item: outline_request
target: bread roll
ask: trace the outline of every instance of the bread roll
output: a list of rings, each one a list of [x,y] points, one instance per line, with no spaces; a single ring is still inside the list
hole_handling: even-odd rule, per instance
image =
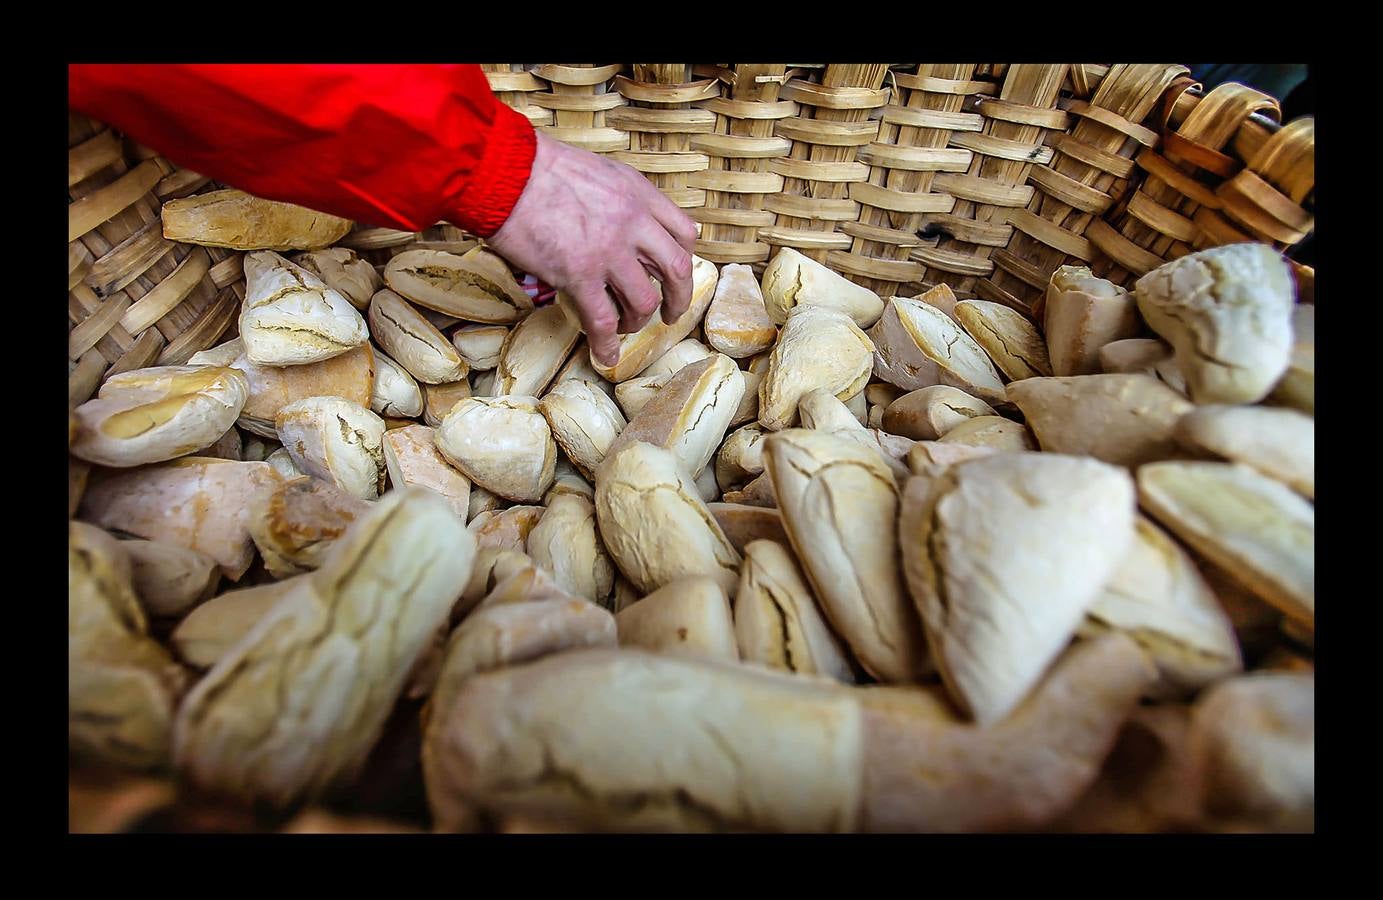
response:
[[[1009,399],[1019,407],[1044,451],[1093,457],[1112,464],[1133,468],[1145,463],[1182,456],[1175,437],[1177,422],[1194,407],[1169,387],[1146,375],[1101,374],[1060,378],[1033,378],[1008,385]]]
[[[68,750],[80,761],[145,770],[164,768],[170,757],[170,726],[175,706],[188,681],[185,673],[147,633],[146,621],[131,584],[130,562],[120,544],[99,528],[76,521],[69,522],[68,615]]]
[[[1039,445],[1024,425],[1000,416],[978,416],[967,420],[948,430],[945,436],[940,439],[938,443],[991,447],[1000,452],[1013,452],[1036,451]]]
[[[472,398],[459,401],[437,429],[436,442],[444,457],[478,485],[503,497],[518,502],[537,502],[553,482],[556,448],[551,431],[533,397],[507,396],[496,398]]]
[[[1172,349],[1165,343],[1157,339],[1131,338],[1109,343],[1100,348],[1098,355],[1102,371],[1107,374],[1141,374],[1155,378],[1184,397],[1188,394],[1185,378],[1178,367]]]
[[[1314,303],[1296,303],[1292,309],[1292,347],[1287,370],[1274,388],[1269,399],[1273,402],[1291,407],[1314,416],[1314,308]]]
[[[279,438],[292,457],[296,466],[304,472],[332,482],[352,495],[364,500],[377,499],[386,481],[382,443],[385,429],[383,421],[369,410],[337,397],[312,397],[289,404],[281,410],[275,422]]]
[[[934,307],[917,299],[894,297],[889,300],[879,321],[868,333],[875,346],[873,370],[875,376],[906,390],[914,390],[938,384],[957,387],[991,404],[1002,402],[1005,397],[1003,383],[988,356],[954,321]]]
[[[684,367],[632,418],[610,445],[608,453],[616,453],[623,447],[641,441],[670,450],[693,480],[700,476],[722,442],[731,417],[743,394],[743,376],[733,360],[721,353]]]
[[[990,405],[956,388],[944,385],[935,385],[906,393],[888,405],[883,418],[882,426],[885,431],[917,440],[931,441],[941,438],[952,428],[971,418],[998,415]]]
[[[455,348],[424,316],[392,290],[384,289],[375,294],[369,308],[370,332],[378,345],[419,381],[428,384],[445,384],[465,379],[469,368]]]
[[[1113,342],[1134,338],[1139,332],[1137,309],[1133,294],[1105,279],[1095,277],[1086,266],[1061,266],[1053,273],[1045,294],[1044,327],[1051,371],[1043,374],[1066,376],[1095,374],[1102,371],[1098,355],[1102,347]]]
[[[790,312],[797,306],[814,306],[836,310],[848,315],[860,328],[868,328],[878,320],[885,304],[875,292],[846,278],[824,265],[789,247],[782,247],[765,268],[762,278],[762,292],[767,313],[772,322],[780,325],[786,322]]]
[[[480,247],[476,247],[462,255],[436,250],[408,250],[393,256],[385,267],[384,280],[389,288],[408,300],[430,309],[471,322],[498,324],[511,323],[533,310],[533,302],[523,290],[503,260],[491,252]]]
[[[1014,381],[1037,376],[1052,375],[1052,369],[1045,342],[1034,325],[1021,313],[1000,303],[981,300],[964,300],[955,305],[955,317],[966,331],[985,351],[1004,376]]]
[[[569,379],[555,385],[539,402],[538,407],[548,423],[554,438],[568,458],[586,478],[590,478],[628,423],[613,400],[596,386],[584,380]]]
[[[734,631],[741,659],[783,671],[828,677],[846,683],[854,683],[854,677],[845,649],[826,623],[795,560],[783,544],[768,540],[754,540],[744,551],[745,556],[734,606]]]
[[[657,653],[695,658],[737,661],[739,657],[730,607],[725,591],[710,577],[696,576],[669,583],[617,613],[615,618],[621,646],[637,647]]]
[[[449,464],[436,447],[436,430],[424,425],[414,424],[386,432],[383,438],[383,455],[392,488],[397,489],[407,486],[418,486],[430,490],[444,498],[459,517],[465,522],[469,510],[470,482],[461,472]]]
[[[600,605],[606,604],[613,589],[615,570],[598,535],[594,503],[581,496],[564,495],[551,498],[542,517],[527,536],[526,549],[534,563],[551,573],[557,583],[574,595]]]
[[[422,393],[417,383],[409,373],[398,364],[380,352],[376,357],[377,373],[369,406],[372,411],[385,418],[413,418],[423,415],[424,403]]]
[[[199,670],[209,669],[247,634],[261,618],[296,587],[298,576],[284,580],[226,592],[201,605],[180,622],[170,637],[170,643],[184,662]]]
[[[715,350],[736,359],[752,356],[771,347],[777,335],[777,330],[767,311],[760,285],[750,266],[741,264],[727,264],[721,267],[719,280],[703,324],[708,342]]]
[[[1198,403],[1256,403],[1268,395],[1289,366],[1292,341],[1291,313],[1295,288],[1289,268],[1279,252],[1267,244],[1243,243],[1215,247],[1177,258],[1142,276],[1136,285],[1138,307],[1148,325],[1175,348],[1177,365],[1186,377],[1191,399]]]
[[[881,681],[910,682],[929,670],[920,623],[903,587],[895,540],[899,492],[893,475],[879,453],[847,438],[819,431],[790,429],[771,435],[764,443],[764,461],[793,549],[808,575],[829,621],[865,669]]]
[[[340,355],[367,342],[371,336],[360,313],[338,292],[330,288],[315,275],[270,251],[248,253],[244,259],[245,299],[239,322],[239,329],[248,360],[258,365],[290,366],[316,362]]]
[[[166,201],[160,211],[164,239],[173,241],[239,250],[314,250],[328,247],[344,237],[353,226],[350,221],[291,204],[262,199],[238,190],[224,189]]]
[[[1089,609],[1079,633],[1086,637],[1110,629],[1122,630],[1140,644],[1159,669],[1162,678],[1153,688],[1153,697],[1166,698],[1190,694],[1207,685],[1241,671],[1243,666],[1234,626],[1192,560],[1168,535],[1140,516],[1131,549]]]
[[[472,394],[469,382],[464,378],[454,382],[433,385],[425,384],[421,385],[424,401],[423,422],[433,428],[437,428],[459,401],[470,398]]]
[[[778,510],[764,507],[725,502],[707,503],[708,508],[734,548],[742,554],[748,544],[757,540],[771,540],[787,545],[789,541]]]
[[[332,545],[369,506],[367,502],[350,494],[333,483],[319,478],[305,477],[280,482],[272,489],[262,493],[251,508],[249,518],[249,532],[269,572],[276,577],[283,578],[318,568]]]
[[[130,561],[133,586],[144,610],[152,617],[180,616],[211,597],[220,580],[220,570],[215,560],[201,552],[166,542],[134,539],[120,542],[120,546]]]
[[[335,547],[323,567],[301,579],[199,682],[179,709],[174,730],[175,759],[184,779],[205,792],[261,801],[280,808],[318,796],[332,786],[353,779],[380,734],[414,662],[443,622],[470,575],[475,545],[454,513],[439,497],[420,489],[403,489],[381,499]],[[265,705],[265,696],[279,700]]]
[[[123,471],[89,485],[82,496],[78,514],[81,519],[151,540],[163,541],[202,552],[216,560],[226,578],[237,582],[253,562],[254,550],[249,531],[251,509],[257,500],[283,481],[267,463],[230,461],[200,457],[185,457],[170,462]]]
[[[614,563],[644,595],[683,577],[706,575],[716,580],[729,595],[734,591],[740,558],[707,509],[688,474],[670,451],[639,441],[610,454],[596,474],[596,512],[601,537]]]
[[[1314,418],[1294,410],[1265,407],[1240,407],[1211,405],[1198,407],[1181,418],[1176,425],[1176,437],[1183,445],[1239,462],[1288,485],[1307,498],[1314,499],[1314,471],[1315,443]]]
[[[509,327],[502,325],[488,325],[474,324],[457,328],[451,335],[451,342],[471,371],[479,372],[492,370],[498,366],[501,351],[511,331]]]
[[[1200,697],[1193,711],[1190,739],[1193,753],[1203,768],[1206,807],[1221,817],[1244,821],[1256,830],[1263,827],[1288,831],[1314,831],[1315,735],[1315,686],[1313,674],[1281,673],[1251,673],[1214,686]]]
[[[535,311],[522,320],[510,331],[503,344],[496,370],[495,396],[515,395],[537,397],[543,394],[581,335],[579,328],[569,321],[561,309],[553,305]]]
[[[926,629],[928,643],[947,686],[959,706],[981,726],[1001,720],[1019,704],[1069,642],[1093,602],[1127,554],[1134,540],[1134,487],[1128,472],[1090,459],[1042,453],[1002,453],[913,477],[906,485],[898,524],[903,572]]]
[[[320,278],[326,285],[341,294],[358,310],[366,310],[375,292],[383,287],[383,281],[373,265],[358,256],[355,251],[342,247],[330,248],[297,255],[293,260],[296,264]]]
[[[1140,502],[1144,508],[1190,547],[1224,569],[1244,587],[1300,623],[1314,629],[1315,561],[1314,506],[1285,486],[1246,467],[1226,462],[1170,462],[1146,464],[1137,473]]]
[[[308,364],[288,366],[260,366],[250,362],[243,352],[227,364],[244,374],[248,384],[248,396],[236,423],[239,427],[262,437],[277,439],[275,420],[284,406],[309,397],[335,396],[364,407],[371,405],[376,377],[375,352],[368,343],[330,359]]]
[[[806,305],[793,308],[781,330],[759,389],[759,421],[767,430],[775,431],[797,424],[799,400],[813,389],[823,389],[844,401],[862,392],[869,380],[874,346],[869,337],[844,313],[829,308]]]
[[[209,447],[231,430],[248,397],[248,382],[238,370],[225,367],[166,366],[126,371],[107,378],[95,398],[76,407],[74,414],[79,428],[68,449],[74,456],[103,466],[124,468],[164,461]]]

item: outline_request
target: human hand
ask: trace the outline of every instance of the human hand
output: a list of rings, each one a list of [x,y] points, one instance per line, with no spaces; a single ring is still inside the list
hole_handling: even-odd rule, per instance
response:
[[[691,299],[692,253],[697,235],[692,220],[635,169],[539,134],[530,179],[505,224],[487,241],[492,248],[516,266],[568,295],[575,306],[595,358],[606,366],[618,362],[619,334],[637,332],[660,306],[659,290],[649,279],[650,274],[662,284],[661,313],[664,323],[673,323],[687,310]]]

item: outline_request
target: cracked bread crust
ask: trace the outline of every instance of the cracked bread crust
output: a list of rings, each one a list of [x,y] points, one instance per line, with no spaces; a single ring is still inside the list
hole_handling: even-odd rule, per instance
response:
[[[570,321],[561,309],[554,305],[537,310],[524,318],[506,335],[499,354],[494,391],[496,396],[510,395],[541,396],[565,361],[581,336],[578,325]]]
[[[303,472],[331,482],[359,499],[370,500],[378,498],[385,484],[386,471],[382,445],[385,429],[384,420],[367,409],[338,397],[311,397],[286,405],[281,409],[275,422],[279,440],[288,451],[295,465]]]
[[[566,590],[595,604],[605,605],[614,587],[615,569],[598,536],[594,502],[578,495],[568,494],[550,498],[541,519],[528,534],[525,548],[535,563],[552,574],[554,580]]]
[[[935,307],[918,299],[894,297],[889,300],[879,321],[870,329],[869,336],[874,343],[873,375],[908,391],[941,384],[957,387],[991,404],[1005,401],[1004,384],[985,351],[952,319]]]
[[[466,680],[458,692],[439,743],[442,777],[428,785],[488,812],[565,818],[593,830],[712,831],[757,829],[802,832],[847,832],[859,822],[862,747],[860,709],[850,692],[807,679],[734,664],[681,659],[631,649],[575,651]]]
[[[639,441],[609,455],[595,476],[595,503],[600,534],[614,563],[643,595],[684,577],[706,575],[717,581],[729,596],[734,592],[741,560],[701,498],[693,481],[670,451]]]
[[[1008,379],[1014,381],[1037,376],[1052,375],[1052,367],[1045,342],[1033,324],[1019,312],[997,302],[978,300],[964,300],[955,305],[955,317],[970,336],[984,349],[991,359]]]
[[[141,369],[113,375],[101,386],[97,398],[81,403],[74,411],[76,433],[68,448],[78,458],[103,466],[124,468],[176,458],[212,446],[231,429],[248,399],[249,385],[244,375],[232,367],[167,366]]]
[[[798,420],[798,405],[803,396],[815,389],[823,389],[845,402],[861,393],[869,381],[875,344],[844,312],[811,305],[792,308],[769,358],[768,368],[759,386],[759,421],[765,428],[775,431],[795,425]]]
[[[503,259],[477,246],[463,255],[428,249],[404,251],[392,257],[385,268],[384,281],[392,291],[428,309],[468,321],[492,324],[507,324],[515,321],[534,308],[532,300],[520,287]]]
[[[330,288],[315,275],[270,250],[248,253],[244,259],[246,295],[239,321],[239,329],[247,358],[254,364],[285,366],[317,362],[340,355],[367,342],[371,335],[359,311],[340,293]]]
[[[747,545],[734,606],[734,629],[740,655],[743,660],[786,672],[825,676],[852,685],[855,680],[845,649],[826,623],[796,562],[784,544],[769,540],[756,540]]]
[[[192,785],[209,793],[264,801],[279,808],[320,795],[333,785],[354,775],[377,738],[415,662],[444,621],[468,579],[475,552],[474,541],[445,502],[425,490],[413,488],[389,493],[340,540],[321,569],[305,576],[224,655],[186,698],[174,723],[176,765]]]
[[[1291,315],[1295,286],[1288,266],[1279,253],[1267,244],[1243,243],[1212,248],[1178,258],[1141,277],[1136,284],[1137,306],[1150,327],[1173,345],[1179,370],[1185,375],[1191,398],[1197,403],[1256,403],[1268,395],[1288,367],[1292,341]]]
[[[876,322],[884,307],[884,301],[873,291],[848,279],[820,263],[789,247],[783,247],[766,267],[761,280],[765,308],[773,324],[784,325],[793,309],[799,306],[814,306],[836,310],[850,317],[857,326],[866,329]]]
[[[744,375],[730,357],[719,353],[681,368],[632,418],[610,445],[608,452],[615,453],[632,443],[642,441],[670,450],[694,479],[701,475],[720,445],[744,393]]]
[[[445,384],[460,381],[468,375],[469,368],[456,349],[430,321],[398,294],[388,289],[382,289],[372,297],[368,312],[371,334],[380,347],[420,382],[428,384]]]
[[[905,487],[898,528],[908,589],[924,622],[929,646],[946,685],[959,706],[982,726],[1001,720],[1021,702],[1073,636],[1089,608],[1129,550],[1134,537],[1134,486],[1127,472],[1091,459],[1032,453],[1001,453],[912,477]]]
[[[893,474],[880,452],[845,437],[803,429],[790,429],[772,434],[764,443],[765,476],[771,480],[786,531],[829,621],[867,672],[886,682],[909,682],[927,673],[929,665],[920,622],[903,586],[898,559],[897,530],[898,488]]]

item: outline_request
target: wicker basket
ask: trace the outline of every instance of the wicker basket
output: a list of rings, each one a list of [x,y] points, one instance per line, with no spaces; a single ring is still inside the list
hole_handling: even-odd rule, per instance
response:
[[[793,247],[881,294],[912,296],[945,282],[960,296],[997,300],[1028,313],[1058,265],[1080,263],[1125,286],[1162,262],[1206,246],[1255,239],[1290,249],[1313,229],[1314,127],[1310,117],[1279,126],[1277,101],[1243,85],[1227,84],[1203,94],[1179,65],[1010,64],[881,64],[627,65],[484,65],[497,96],[553,137],[615,158],[641,171],[700,224],[699,254],[715,262],[764,265],[781,246]],[[158,224],[161,202],[217,187],[83,116],[69,118],[69,403],[82,403],[111,374],[148,365],[178,363],[232,334],[243,290],[240,254],[166,241]],[[420,234],[361,225],[341,243],[379,264],[408,246],[460,250],[472,245],[459,229],[442,223]],[[1297,267],[1304,299],[1311,300],[1311,271]]]
[[[1278,101],[1237,83],[1202,92],[1178,64],[783,64],[485,65],[498,97],[556,139],[612,157],[642,172],[700,225],[697,253],[717,263],[748,263],[761,271],[780,247],[794,248],[884,296],[913,296],[944,282],[959,296],[998,301],[1031,316],[1053,272],[1063,264],[1082,264],[1126,287],[1157,265],[1203,247],[1259,240],[1289,251],[1313,230],[1314,130],[1310,117],[1280,125]],[[220,187],[83,116],[69,116],[69,405],[75,408],[115,373],[146,366],[179,364],[232,336],[245,292],[241,253],[168,241],[161,232],[161,203]],[[359,224],[341,243],[380,267],[402,250],[422,247],[463,253],[477,241],[452,225],[441,223],[417,233]],[[1300,300],[1314,303],[1312,270],[1296,265]],[[250,830],[255,823],[215,824],[202,817],[187,830]],[[89,467],[71,459],[69,502]],[[170,803],[165,787],[144,785],[150,805]],[[416,748],[403,739],[398,754],[416,763]],[[101,794],[97,810],[118,809]],[[407,793],[389,781],[385,794]]]

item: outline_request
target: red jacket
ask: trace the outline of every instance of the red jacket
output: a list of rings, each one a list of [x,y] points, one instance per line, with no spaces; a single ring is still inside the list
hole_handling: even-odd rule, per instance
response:
[[[534,130],[527,120],[496,100],[477,65],[167,64],[74,64],[69,66],[69,106],[116,128],[186,168],[264,198],[290,202],[373,225],[418,231],[444,220],[484,237],[493,234],[506,220],[528,180],[536,146]]]

